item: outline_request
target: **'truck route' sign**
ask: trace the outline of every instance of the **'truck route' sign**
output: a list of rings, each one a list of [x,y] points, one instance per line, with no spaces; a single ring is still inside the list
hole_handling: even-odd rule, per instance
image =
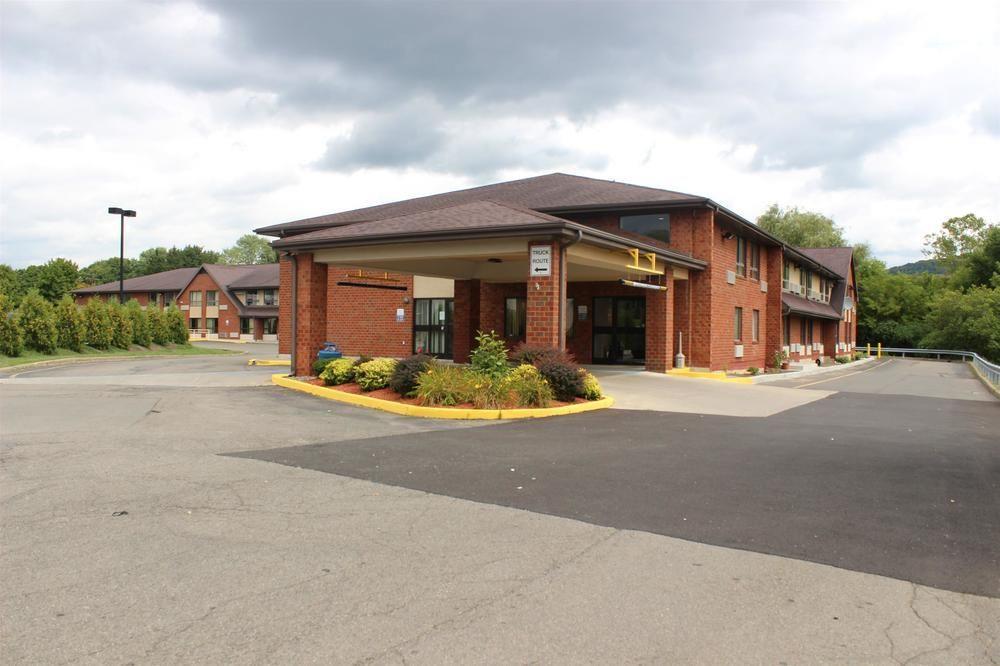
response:
[[[530,273],[531,277],[543,277],[551,275],[552,247],[549,245],[541,245],[530,247]]]

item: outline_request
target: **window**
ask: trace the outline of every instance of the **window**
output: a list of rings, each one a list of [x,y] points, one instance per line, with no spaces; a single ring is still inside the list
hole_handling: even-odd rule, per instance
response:
[[[812,345],[813,343],[814,325],[814,321],[810,319],[808,322],[807,335],[808,333],[807,340],[807,344]]]
[[[747,243],[745,239],[741,237],[737,237],[736,264],[736,274],[742,276],[746,276]]]
[[[156,292],[149,292],[147,299],[149,305],[159,305],[159,294]]]
[[[760,246],[756,243],[750,243],[750,275],[751,279],[758,280],[760,279]]]
[[[806,339],[806,319],[800,319],[800,337],[799,344],[807,344]]]
[[[206,329],[208,333],[213,334],[218,334],[218,318],[205,318]]]
[[[164,307],[169,307],[173,303],[174,299],[174,294],[170,293],[164,293],[162,303]]]
[[[278,318],[272,318],[274,317],[264,319],[263,326],[263,335],[277,335],[278,329]]]
[[[504,334],[508,338],[524,338],[526,333],[526,298],[520,297],[510,297],[505,300]]]
[[[743,307],[736,307],[734,314],[734,340],[738,342],[742,340],[742,321]]]
[[[245,305],[250,306],[259,305],[258,296],[257,291],[247,291],[245,294]]]
[[[759,334],[760,314],[759,310],[754,309],[752,312],[752,342],[759,342]]]
[[[269,306],[273,306],[278,304],[276,290],[272,289],[264,289],[263,299],[264,305]]]
[[[202,291],[191,291],[189,294],[189,303],[191,308],[196,308],[200,309],[202,306]]]
[[[783,343],[786,347],[790,345],[790,328],[791,330],[790,321],[790,317],[784,317],[783,336]]]
[[[240,333],[244,335],[252,335],[254,332],[254,322],[253,318],[240,318]]]
[[[196,317],[194,318],[190,318],[189,323],[189,329],[193,330],[197,330],[201,328],[200,323],[201,325],[201,319]]]
[[[217,295],[217,291],[213,290],[209,290],[205,292],[205,299],[207,307],[217,307],[218,303]]]
[[[619,221],[620,229],[639,234],[668,243],[670,239],[670,222],[669,213],[656,213],[652,214],[620,216]]]

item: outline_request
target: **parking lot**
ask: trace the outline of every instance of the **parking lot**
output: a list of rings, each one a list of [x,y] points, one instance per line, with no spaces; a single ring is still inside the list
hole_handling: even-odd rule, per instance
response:
[[[961,365],[897,360],[777,386],[735,386],[699,380],[637,376],[642,392],[663,395],[650,409],[624,398],[622,408],[572,417],[499,424],[416,420],[334,404],[267,385],[271,368],[247,368],[243,357],[118,361],[42,369],[0,382],[2,433],[2,616],[5,661],[18,663],[196,661],[435,663],[480,661],[881,662],[988,663],[999,658],[1000,405]],[[732,407],[703,410],[714,398]]]

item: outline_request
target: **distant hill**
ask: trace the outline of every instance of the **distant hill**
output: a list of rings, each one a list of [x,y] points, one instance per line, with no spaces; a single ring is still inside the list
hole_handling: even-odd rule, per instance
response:
[[[936,260],[930,259],[924,259],[889,268],[887,272],[895,274],[918,274],[922,273],[943,274],[946,272],[943,267],[939,266]]]

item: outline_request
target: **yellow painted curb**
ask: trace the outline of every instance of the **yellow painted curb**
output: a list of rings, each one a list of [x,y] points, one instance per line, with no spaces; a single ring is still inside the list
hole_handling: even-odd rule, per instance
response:
[[[435,407],[405,404],[341,391],[323,386],[319,386],[296,380],[281,374],[273,374],[272,381],[275,385],[348,404],[376,409],[402,415],[425,418],[472,420],[488,420],[538,418],[573,414],[597,410],[611,407],[614,403],[613,398],[607,397],[594,401],[557,407],[496,410],[489,410]]]
[[[275,360],[265,359],[250,359],[248,362],[248,366],[275,366],[290,367],[290,360],[285,360],[279,359]]]
[[[752,377],[730,377],[723,371],[694,371],[689,368],[676,368],[668,371],[668,375],[677,377],[701,379],[707,379],[729,383],[746,384],[750,384],[754,383]]]

